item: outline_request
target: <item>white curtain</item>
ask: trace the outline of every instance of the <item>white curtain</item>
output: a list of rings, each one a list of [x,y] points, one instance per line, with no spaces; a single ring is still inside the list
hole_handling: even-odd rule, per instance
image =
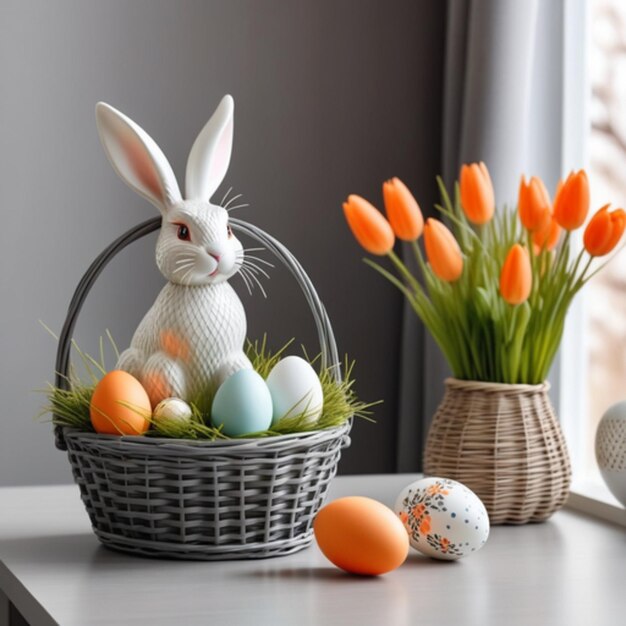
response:
[[[568,0],[448,0],[441,173],[449,186],[455,180],[461,163],[483,160],[488,166],[493,179],[498,205],[515,205],[520,174],[541,176],[551,191],[561,175],[563,142],[564,20]],[[428,427],[444,390],[443,382],[449,372],[443,356],[407,305],[404,312],[397,449],[398,471],[415,471],[421,469],[421,456]],[[552,374],[554,400],[557,396],[558,363]]]

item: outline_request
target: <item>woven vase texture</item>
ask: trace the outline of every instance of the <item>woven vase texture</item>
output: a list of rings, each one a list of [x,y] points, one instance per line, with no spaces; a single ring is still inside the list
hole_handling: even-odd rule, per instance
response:
[[[445,395],[433,419],[425,446],[424,467],[426,474],[455,479],[473,490],[484,503],[492,524],[544,521],[563,505],[568,497],[571,478],[571,468],[567,449],[561,429],[548,396],[549,384],[532,385],[488,383],[448,378]]]

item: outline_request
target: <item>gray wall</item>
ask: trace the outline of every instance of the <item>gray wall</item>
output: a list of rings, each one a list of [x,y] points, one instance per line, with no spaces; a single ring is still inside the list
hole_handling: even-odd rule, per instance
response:
[[[378,424],[357,423],[340,469],[344,472],[387,472],[395,469],[397,372],[402,301],[393,289],[360,263],[362,255],[347,230],[340,209],[343,198],[354,190],[379,201],[381,180],[394,174],[404,178],[430,204],[439,160],[444,3],[421,1],[254,1],[216,2],[4,0],[0,8],[0,292],[1,296],[0,359],[0,484],[58,483],[72,480],[65,457],[54,449],[49,425],[34,420],[44,399],[34,391],[52,378],[56,343],[38,324],[39,318],[58,331],[74,287],[92,258],[118,234],[154,214],[153,208],[128,189],[110,169],[96,135],[93,108],[97,100],[105,100],[129,114],[155,137],[181,178],[192,141],[224,93],[232,93],[236,103],[234,156],[224,187],[232,185],[253,204],[239,214],[276,235],[296,253],[318,287],[334,323],[341,349],[357,359],[358,388],[363,398],[386,400],[376,414]],[[108,327],[122,348],[163,284],[153,260],[154,237],[125,250],[102,276],[83,310],[75,336],[83,350],[97,353],[97,339]],[[243,295],[252,337],[268,331],[276,344],[294,335],[315,352],[314,331],[300,295],[285,275],[276,270],[269,285],[269,300]]]

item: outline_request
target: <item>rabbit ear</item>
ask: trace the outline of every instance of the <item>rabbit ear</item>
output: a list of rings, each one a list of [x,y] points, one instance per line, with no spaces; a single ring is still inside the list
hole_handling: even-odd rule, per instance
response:
[[[156,206],[159,210],[164,211],[182,199],[175,176],[169,163],[161,150],[151,137],[133,121],[106,103],[99,102],[96,107],[96,118],[99,135],[106,153],[114,169],[128,185]]]
[[[224,179],[228,168],[231,156],[233,136],[233,123],[234,101],[230,95],[225,95],[213,115],[201,131],[195,141],[190,152],[187,164],[185,190],[187,199],[209,200]]]

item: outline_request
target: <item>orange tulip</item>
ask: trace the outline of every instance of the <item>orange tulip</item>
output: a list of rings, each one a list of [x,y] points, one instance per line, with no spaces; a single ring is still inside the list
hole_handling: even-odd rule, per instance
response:
[[[413,241],[418,239],[422,234],[424,222],[421,210],[417,202],[409,190],[400,179],[396,177],[383,183],[383,191],[384,201],[387,217],[392,228],[396,236],[400,239],[407,241]]]
[[[517,305],[526,301],[530,295],[532,284],[532,273],[530,261],[527,250],[519,244],[514,244],[510,250],[505,260],[501,271],[500,280],[500,292],[505,301],[512,305]]]
[[[555,219],[552,217],[544,229],[533,232],[533,243],[540,251],[544,248],[550,251],[554,249],[558,243],[561,232],[561,228]]]
[[[460,174],[460,188],[461,204],[467,218],[471,222],[478,225],[486,223],[492,218],[495,208],[495,199],[493,187],[489,173],[484,163],[480,162],[462,166]]]
[[[432,218],[428,218],[424,227],[424,239],[426,254],[431,267],[436,276],[445,281],[452,282],[457,280],[463,272],[463,257],[459,246],[453,235],[443,223]]]
[[[588,213],[590,199],[588,178],[584,169],[576,173],[572,172],[564,183],[559,185],[554,203],[554,217],[560,226],[569,231],[577,229],[584,223]]]
[[[561,178],[557,183],[556,190],[555,189],[553,208],[554,210],[554,205],[556,201],[560,194],[564,184],[564,182]]]
[[[545,229],[549,226],[551,215],[551,202],[547,191],[541,179],[533,176],[527,184],[524,176],[522,176],[519,189],[518,208],[520,219],[525,228],[531,231],[541,231]]]
[[[596,212],[588,224],[585,230],[583,239],[585,248],[590,255],[595,257],[600,256],[604,256],[613,250],[621,238],[626,227],[626,212],[620,208],[610,212],[608,204]]]
[[[348,197],[347,201],[343,204],[344,214],[349,226],[360,245],[367,251],[376,255],[386,255],[392,250],[395,240],[393,231],[389,223],[378,210],[362,197],[353,194]]]

